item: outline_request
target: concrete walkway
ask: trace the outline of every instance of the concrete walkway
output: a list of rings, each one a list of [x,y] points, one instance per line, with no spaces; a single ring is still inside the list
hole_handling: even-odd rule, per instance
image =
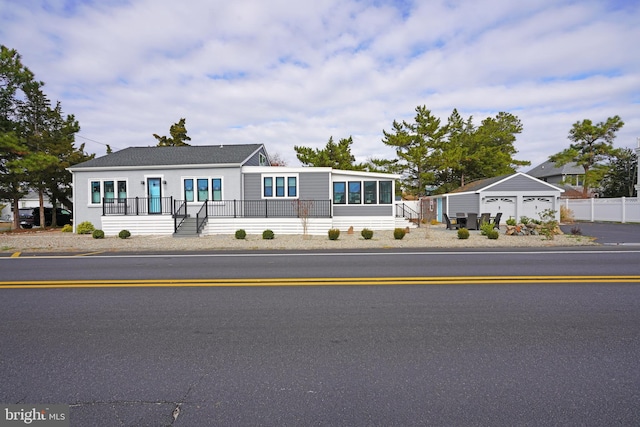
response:
[[[573,228],[579,228],[584,236],[596,237],[596,243],[614,245],[640,245],[640,224],[634,223],[589,222],[577,222],[574,224],[561,225],[562,231],[566,234],[570,234]]]

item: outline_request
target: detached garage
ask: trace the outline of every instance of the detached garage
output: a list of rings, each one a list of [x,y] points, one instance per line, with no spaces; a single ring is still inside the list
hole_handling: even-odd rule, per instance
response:
[[[441,203],[437,204],[439,210],[437,218],[441,219],[442,213],[446,213],[449,217],[455,217],[457,213],[490,213],[492,217],[501,211],[502,215],[502,222],[509,218],[519,219],[524,216],[535,219],[540,219],[539,214],[547,209],[556,210],[556,220],[560,220],[560,204],[559,199],[563,189],[523,173],[515,173],[510,175],[500,176],[472,182],[449,193],[432,197],[441,199]]]

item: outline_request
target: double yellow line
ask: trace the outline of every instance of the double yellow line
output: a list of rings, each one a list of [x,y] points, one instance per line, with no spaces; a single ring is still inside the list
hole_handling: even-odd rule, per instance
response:
[[[168,279],[122,280],[62,280],[40,281],[6,281],[0,282],[0,289],[57,288],[130,288],[153,287],[240,287],[263,286],[378,286],[405,285],[447,285],[482,284],[541,284],[564,283],[640,283],[640,276],[636,275],[608,276],[568,276],[488,276],[390,277],[372,278],[368,277],[346,278],[281,278],[207,279]]]

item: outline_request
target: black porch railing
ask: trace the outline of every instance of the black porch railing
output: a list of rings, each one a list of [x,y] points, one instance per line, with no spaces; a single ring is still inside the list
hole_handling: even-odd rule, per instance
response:
[[[102,209],[103,207],[103,215],[136,215],[173,214],[174,210],[173,203],[173,197],[137,197],[133,198],[103,198]]]
[[[331,200],[301,200],[297,199],[289,200],[268,200],[242,200],[208,201],[208,217],[256,218],[331,218]]]
[[[405,218],[412,222],[416,223],[419,227],[420,223],[420,214],[416,211],[403,203],[395,204],[395,216],[399,218]]]

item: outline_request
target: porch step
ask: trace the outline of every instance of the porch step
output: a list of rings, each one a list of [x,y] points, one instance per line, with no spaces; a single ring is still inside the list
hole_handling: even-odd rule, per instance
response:
[[[197,231],[197,225],[196,218],[187,217],[178,228],[177,232],[174,232],[173,237],[196,237],[200,235]]]
[[[409,220],[409,219],[401,217],[396,217],[395,220],[395,227],[398,228],[405,228],[407,227],[412,228],[417,228],[418,224],[415,222]]]

